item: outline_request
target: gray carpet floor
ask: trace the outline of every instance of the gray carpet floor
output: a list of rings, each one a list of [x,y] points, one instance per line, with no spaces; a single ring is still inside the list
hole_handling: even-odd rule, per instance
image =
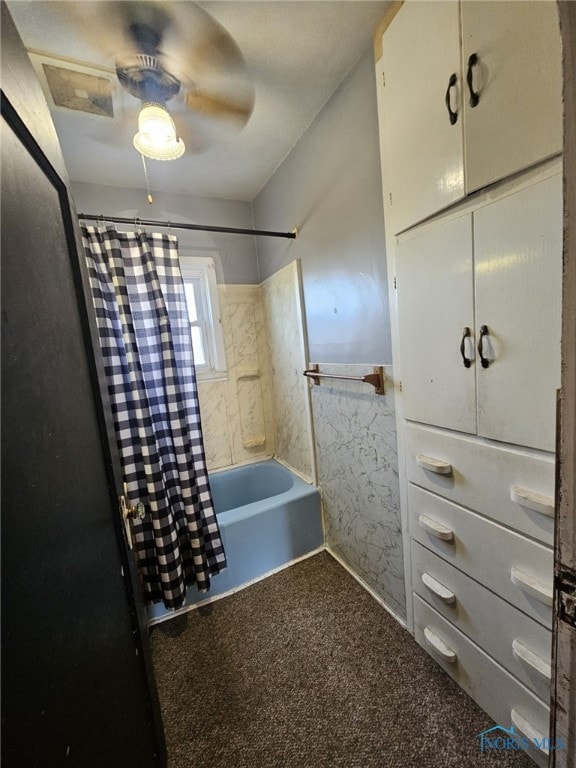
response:
[[[169,754],[169,768],[493,768],[535,768],[525,753],[503,752],[480,753],[477,734],[494,723],[338,563],[324,552],[229,597],[156,626],[150,635]]]

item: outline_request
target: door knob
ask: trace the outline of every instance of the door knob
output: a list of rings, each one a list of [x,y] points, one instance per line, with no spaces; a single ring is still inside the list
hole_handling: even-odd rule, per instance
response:
[[[139,502],[135,505],[129,506],[124,495],[120,496],[120,504],[122,517],[126,520],[130,518],[135,519],[143,519],[145,515],[145,507],[143,503]]]

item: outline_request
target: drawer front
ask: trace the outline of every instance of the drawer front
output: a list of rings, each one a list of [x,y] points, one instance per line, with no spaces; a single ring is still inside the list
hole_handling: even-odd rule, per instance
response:
[[[519,609],[547,627],[551,627],[552,618],[553,554],[551,549],[528,539],[495,523],[414,485],[408,483],[408,499],[410,518],[410,533],[414,539]]]
[[[448,563],[416,542],[412,542],[412,566],[414,591],[543,700],[548,701],[550,696],[551,632],[540,624],[506,602]]]
[[[407,474],[410,481],[553,547],[554,522],[553,511],[549,505],[553,503],[555,464],[553,457],[489,445],[473,439],[419,426],[407,424]],[[440,473],[437,466],[428,469],[422,456],[449,465],[450,473]]]
[[[498,725],[508,729],[515,723],[515,732],[519,733],[518,722],[529,724],[533,733],[528,734],[532,746],[527,750],[531,758],[543,768],[547,765],[547,755],[533,746],[533,736],[537,734],[544,738],[548,737],[549,725],[549,707],[538,698],[484,652],[423,601],[415,594],[414,599],[414,627],[416,640]],[[480,754],[481,740],[478,736],[478,749]],[[445,656],[450,656],[453,661],[447,661]],[[441,647],[439,652],[435,646]]]

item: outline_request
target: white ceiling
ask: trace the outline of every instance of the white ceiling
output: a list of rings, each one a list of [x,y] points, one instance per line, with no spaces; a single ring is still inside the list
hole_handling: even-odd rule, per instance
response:
[[[197,3],[212,15],[235,39],[243,54],[255,86],[255,109],[247,125],[239,133],[209,125],[211,147],[201,154],[186,153],[182,159],[166,163],[148,161],[148,173],[152,190],[250,201],[256,196],[361,56],[371,45],[373,30],[385,13],[390,2],[357,0],[300,0],[293,2],[258,0],[211,0]],[[58,108],[51,109],[71,180],[114,186],[143,188],[145,184],[141,158],[132,147],[132,137],[136,131],[135,114],[127,119],[125,110],[139,105],[133,97],[118,88],[114,120]],[[91,66],[113,67],[113,61],[103,59],[103,54],[79,37],[72,23],[53,7],[62,4],[49,1],[9,0],[8,5],[26,47]],[[184,114],[174,113],[174,121],[190,119]]]

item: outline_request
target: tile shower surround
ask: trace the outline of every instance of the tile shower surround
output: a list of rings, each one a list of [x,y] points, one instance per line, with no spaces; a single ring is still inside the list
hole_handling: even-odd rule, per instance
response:
[[[258,460],[272,456],[275,452],[275,427],[272,401],[271,380],[264,313],[259,285],[220,285],[218,289],[227,363],[227,373],[226,380],[199,381],[198,389],[208,470],[212,470]]]
[[[276,456],[306,478],[313,479],[314,475],[310,415],[310,405],[307,382],[303,375],[306,365],[306,350],[300,290],[299,263],[294,261],[261,283],[262,297],[265,311],[269,356],[272,374],[273,403],[276,426]]]
[[[297,262],[293,262],[269,278],[261,286],[245,285],[219,285],[219,297],[228,369],[227,380],[199,382],[199,397],[208,469],[213,470],[257,460],[274,455],[307,479],[313,478],[312,452],[307,385],[302,373],[306,364]]]

